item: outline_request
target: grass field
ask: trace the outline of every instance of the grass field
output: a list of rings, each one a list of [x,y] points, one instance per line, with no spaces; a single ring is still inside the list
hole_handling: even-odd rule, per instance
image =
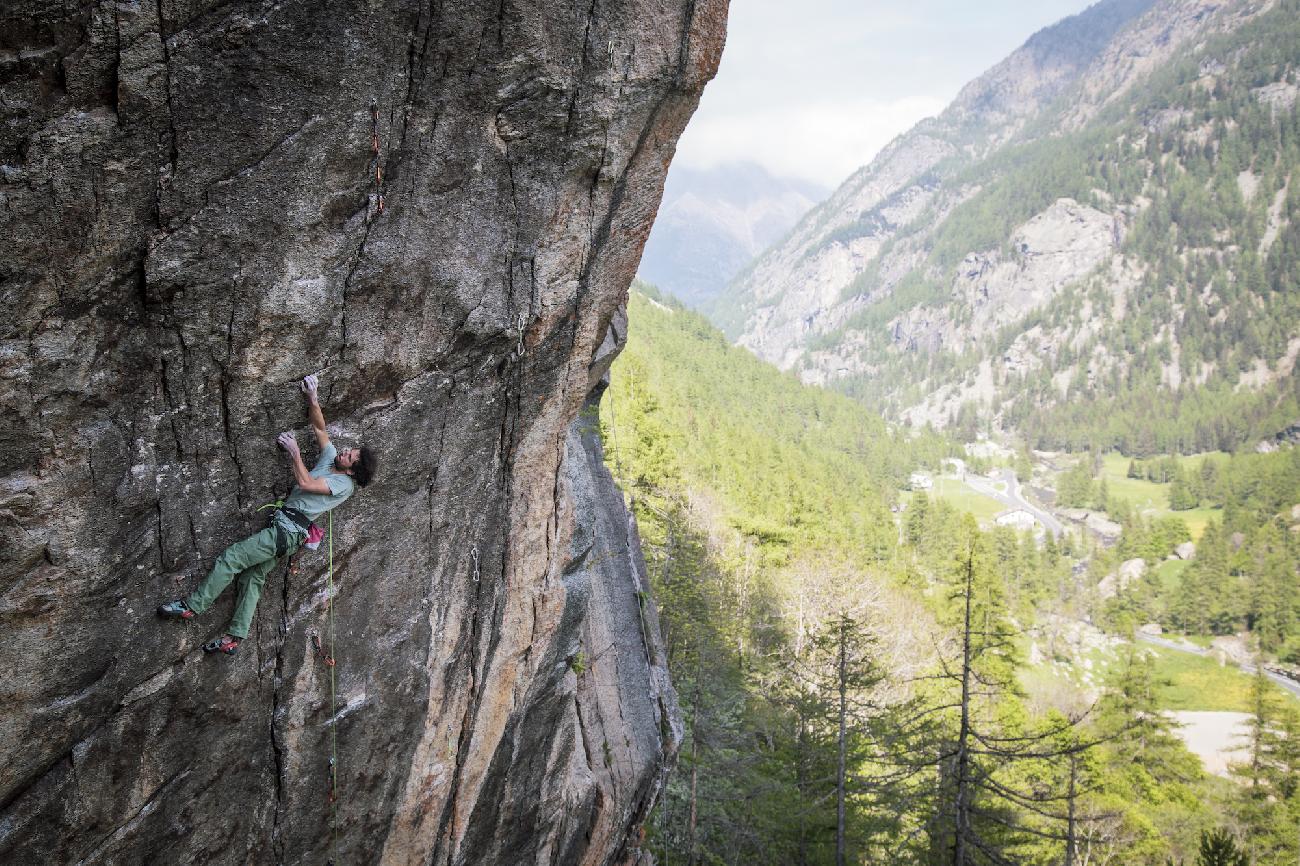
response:
[[[1160,705],[1167,710],[1190,710],[1250,712],[1249,693],[1253,679],[1231,664],[1221,665],[1214,659],[1162,648],[1146,646],[1156,655],[1156,675],[1158,681],[1168,681],[1160,687]]]
[[[1174,514],[1185,521],[1194,539],[1199,539],[1207,523],[1221,514],[1221,508],[1200,508],[1175,512],[1170,510],[1168,496],[1169,484],[1158,484],[1150,481],[1127,478],[1127,472],[1130,459],[1117,453],[1104,455],[1101,477],[1106,481],[1110,496],[1126,501],[1140,511],[1150,511],[1159,516]],[[1196,455],[1179,458],[1185,468],[1197,467],[1203,457],[1216,455]]]
[[[1181,580],[1182,573],[1188,565],[1188,561],[1178,560],[1169,560],[1156,565],[1154,572],[1161,585],[1162,593],[1168,594],[1176,590]]]
[[[1161,710],[1218,711],[1249,712],[1250,706],[1249,695],[1253,678],[1231,664],[1220,665],[1217,659],[1140,643],[1141,650],[1152,653],[1155,659],[1154,676],[1158,686],[1158,702]],[[1064,668],[1042,664],[1021,668],[1020,681],[1030,694],[1051,694],[1081,686],[1082,668]],[[1093,683],[1099,684],[1107,679],[1106,671],[1119,662],[1119,657],[1112,652],[1094,652],[1088,654],[1095,672]],[[1210,640],[1194,638],[1188,639],[1204,647]],[[1281,690],[1274,687],[1278,697],[1290,700]]]
[[[942,498],[957,509],[973,514],[981,524],[992,524],[996,516],[1008,508],[1000,502],[975,491],[958,479],[942,477],[936,477],[930,495],[936,498]]]

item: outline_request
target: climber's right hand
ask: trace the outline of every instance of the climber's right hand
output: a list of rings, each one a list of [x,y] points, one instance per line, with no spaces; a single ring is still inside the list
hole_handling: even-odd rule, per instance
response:
[[[309,374],[301,380],[301,390],[307,396],[310,401],[314,403],[318,401],[318,377],[314,374]]]

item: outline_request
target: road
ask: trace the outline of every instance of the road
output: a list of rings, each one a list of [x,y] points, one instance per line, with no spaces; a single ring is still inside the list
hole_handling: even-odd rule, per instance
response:
[[[1185,643],[1172,641],[1153,635],[1137,632],[1138,638],[1150,644],[1173,650],[1201,656],[1210,656],[1210,650]],[[1300,683],[1289,679],[1266,669],[1265,676],[1295,697],[1300,699]],[[1235,665],[1244,672],[1253,676],[1257,668],[1252,664],[1242,662]]]
[[[996,478],[991,479],[986,476],[966,475],[965,483],[978,492],[996,500],[1012,509],[1021,509],[1032,515],[1049,531],[1058,538],[1064,530],[1063,524],[1048,512],[1028,502],[1021,494],[1021,486],[1014,471],[1010,469],[1001,469]],[[1007,484],[1005,492],[996,487],[999,482]]]
[[[965,483],[974,490],[1014,509],[1021,509],[1032,515],[1055,536],[1059,536],[1065,530],[1063,524],[1048,512],[1028,502],[1021,494],[1021,485],[1012,469],[1000,469],[995,477],[971,475],[964,476]],[[1146,642],[1169,649],[1204,656],[1210,655],[1210,650],[1184,643],[1171,641],[1160,637],[1139,632],[1137,637]],[[1296,698],[1300,700],[1300,683],[1266,669],[1265,676]],[[1242,662],[1235,665],[1249,675],[1254,675],[1256,670],[1254,665]],[[1006,483],[1005,492],[997,487],[998,482]]]

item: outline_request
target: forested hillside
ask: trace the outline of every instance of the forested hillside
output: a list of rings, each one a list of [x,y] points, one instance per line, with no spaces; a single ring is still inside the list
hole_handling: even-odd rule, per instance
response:
[[[985,531],[942,499],[898,492],[913,469],[936,466],[951,450],[942,438],[893,429],[844,396],[805,386],[728,344],[702,317],[643,285],[631,296],[629,345],[614,366],[600,421],[608,462],[628,494],[638,520],[686,729],[680,759],[648,830],[648,844],[665,863],[821,864],[837,861],[872,863],[1154,864],[1195,861],[1204,844],[1244,852],[1259,866],[1291,864],[1300,853],[1292,827],[1300,816],[1300,714],[1265,679],[1240,684],[1258,733],[1239,783],[1205,775],[1161,711],[1178,699],[1160,659],[1128,641],[1113,642],[1092,686],[1063,689],[1046,688],[1039,656],[1046,624],[1093,612],[1123,626],[1140,612],[1099,602],[1089,576],[1134,550],[1159,562],[1187,533],[1134,516],[1125,527],[1123,547],[1108,552],[1075,535],[1041,539],[1003,526]],[[1240,496],[1232,531],[1269,522],[1282,492]],[[1218,491],[1253,489],[1254,466],[1226,464]],[[1059,647],[1051,664],[1083,666]]]
[[[737,282],[718,312],[744,344],[811,381],[829,384],[900,420],[962,430],[1002,429],[1039,448],[1116,450],[1135,456],[1237,449],[1293,431],[1300,418],[1300,170],[1300,1],[1160,2],[1151,9],[1107,3],[1115,28],[1058,25],[1015,54],[1030,56],[990,72],[989,92],[1038,87],[1026,113],[1012,118],[984,110],[980,124],[959,123],[975,109],[961,99],[938,120],[921,125],[864,171],[874,195],[839,193]],[[1047,72],[1082,54],[1091,60],[1057,76],[1055,90],[1040,85]],[[798,289],[770,293],[796,276],[816,294],[797,309]]]
[[[1300,666],[1300,487],[1300,448],[1288,448],[1276,453],[1205,456],[1180,462],[1169,458],[1130,462],[1127,471],[1130,478],[1156,478],[1168,483],[1173,513],[1167,517],[1153,518],[1094,484],[1087,487],[1086,497],[1120,519],[1125,531],[1114,549],[1099,557],[1101,568],[1140,558],[1148,567],[1143,583],[1131,586],[1094,611],[1103,621],[1118,631],[1155,621],[1177,631],[1200,636],[1246,635],[1265,656]],[[1192,538],[1179,514],[1206,507],[1213,516],[1195,541],[1194,552],[1182,559],[1168,560],[1176,547]]]

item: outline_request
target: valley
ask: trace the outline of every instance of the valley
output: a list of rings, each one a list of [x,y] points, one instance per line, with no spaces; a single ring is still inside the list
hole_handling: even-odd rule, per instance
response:
[[[946,109],[900,136],[741,268],[720,292],[677,299],[673,280],[633,286],[628,351],[614,366],[603,425],[611,467],[641,525],[688,731],[651,838],[658,856],[682,862],[843,862],[844,832],[857,862],[1031,864],[1293,864],[1300,853],[1300,617],[1300,21],[1298,0],[1104,0],[1040,32],[966,87]]]
[[[1036,740],[1062,718],[1081,736],[1119,737],[1096,749],[1098,797],[1081,809],[1122,801],[1126,818],[1088,826],[1135,857],[1192,850],[1194,832],[1232,810],[1243,754],[1239,732],[1264,707],[1278,719],[1300,718],[1300,701],[1284,688],[1198,646],[1220,641],[1213,627],[1197,632],[1185,612],[1232,602],[1209,572],[1233,547],[1220,525],[1251,526],[1245,512],[1274,509],[1273,501],[1234,500],[1203,485],[1197,505],[1208,521],[1196,538],[1171,503],[1174,469],[1200,478],[1207,463],[1232,491],[1243,478],[1274,478],[1281,497],[1299,463],[1292,450],[1240,458],[1223,454],[1129,463],[1118,456],[1014,451],[984,439],[964,446],[949,437],[886,424],[851,399],[801,383],[728,344],[699,314],[643,283],[630,296],[630,344],[615,365],[601,421],[608,462],[637,516],[688,730],[681,760],[656,819],[652,848],[668,859],[734,845],[737,835],[753,838],[736,852],[757,862],[782,862],[801,838],[815,860],[831,841],[818,828],[832,790],[789,772],[803,765],[812,774],[835,741],[816,696],[829,673],[817,659],[829,625],[847,616],[873,651],[858,658],[879,672],[856,741],[865,762],[851,812],[860,851],[922,863],[928,803],[944,791],[942,779],[917,769],[913,787],[887,782],[899,766],[941,754],[956,732],[941,723],[898,740],[878,731],[907,706],[945,717],[945,688],[930,679],[952,662],[954,577],[971,568],[986,582],[979,598],[1008,629],[981,649],[990,654],[988,723]],[[1159,768],[1136,760],[1120,742],[1145,711],[1164,719],[1141,736],[1159,746]],[[1143,789],[1204,805],[1188,811],[1154,811],[1148,794],[1122,793],[1140,777]],[[1020,757],[1030,763],[999,785],[1014,785],[1020,771],[1051,775],[1051,761]],[[1039,515],[1038,525],[1001,525],[998,519],[1020,510]],[[1082,497],[1085,507],[1057,507],[1061,493]],[[897,848],[889,841],[914,832],[918,847]],[[1255,530],[1236,552],[1260,549]],[[1147,467],[1162,480],[1126,477]],[[1238,565],[1239,579],[1258,581],[1249,566]],[[695,814],[695,837],[684,831],[686,814]],[[821,803],[813,809],[791,809],[794,802]],[[1296,636],[1288,625],[1280,647]],[[1039,821],[1029,809],[1017,821]]]

